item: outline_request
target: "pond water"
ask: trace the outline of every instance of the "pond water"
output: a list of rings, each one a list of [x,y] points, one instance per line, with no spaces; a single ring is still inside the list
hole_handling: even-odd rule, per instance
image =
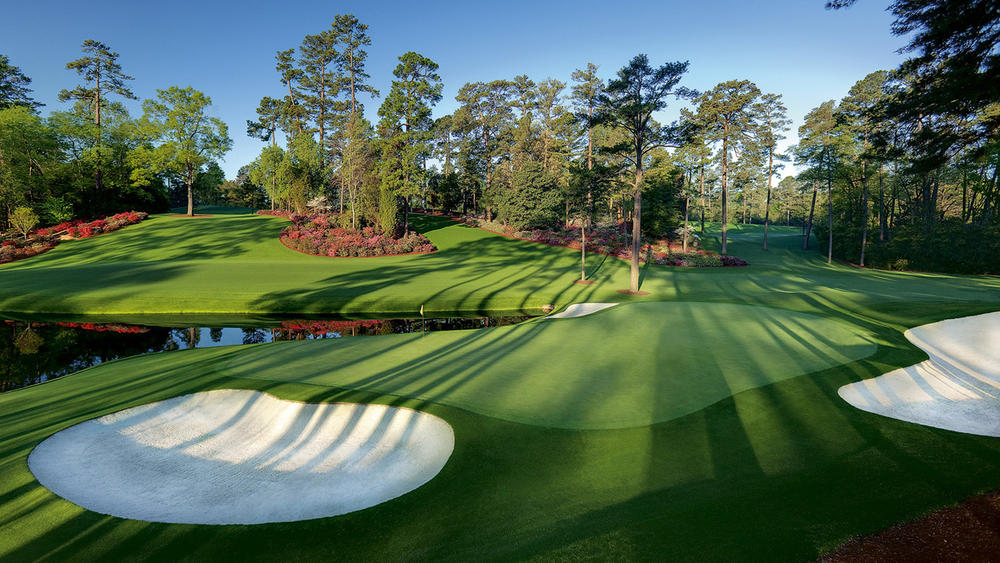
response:
[[[439,318],[350,320],[339,318],[324,318],[239,322],[239,326],[225,326],[221,322],[208,323],[194,320],[187,326],[173,318],[169,326],[109,322],[72,322],[0,319],[0,392],[5,392],[66,375],[107,361],[146,353],[215,346],[253,344],[280,341],[368,336],[464,329],[482,329],[519,323],[533,317],[527,316],[484,316],[480,317],[445,317]]]

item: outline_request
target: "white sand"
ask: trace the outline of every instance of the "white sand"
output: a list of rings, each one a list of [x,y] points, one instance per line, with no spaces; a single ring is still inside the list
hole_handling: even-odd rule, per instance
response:
[[[129,409],[70,427],[46,439],[29,455],[28,466],[38,480],[56,494],[89,510],[126,518],[170,523],[235,524],[294,521],[337,515],[373,506],[404,494],[431,480],[444,466],[454,447],[453,428],[440,418],[411,409],[344,403],[308,404],[282,400],[257,391],[219,390],[193,394]]]
[[[929,355],[929,360],[870,379],[843,386],[837,391],[842,398],[860,409],[898,419],[939,428],[972,434],[1000,437],[1000,311],[976,316],[948,320],[909,329],[904,336]]]
[[[617,305],[619,303],[581,303],[570,305],[562,312],[545,317],[551,319],[569,318],[580,317],[592,314],[607,308]]]

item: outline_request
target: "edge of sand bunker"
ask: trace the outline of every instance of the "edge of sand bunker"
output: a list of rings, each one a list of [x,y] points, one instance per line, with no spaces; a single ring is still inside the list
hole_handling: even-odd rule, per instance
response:
[[[558,313],[544,317],[548,319],[576,318],[589,315],[614,306],[620,303],[578,303],[567,306],[566,309]]]
[[[980,315],[946,320],[912,328],[904,333],[907,339],[928,354],[929,360],[869,379],[842,386],[838,391],[841,398],[859,409],[905,421],[943,429],[978,435],[1000,437],[1000,311]]]
[[[29,454],[28,467],[40,483],[56,494],[86,509],[119,517],[158,522],[200,524],[250,524],[294,521],[339,515],[380,504],[420,487],[439,473],[455,448],[452,426],[436,416],[410,409],[376,404],[308,403],[282,400],[265,393],[243,390],[216,390],[187,395],[124,410],[66,428],[43,441]]]

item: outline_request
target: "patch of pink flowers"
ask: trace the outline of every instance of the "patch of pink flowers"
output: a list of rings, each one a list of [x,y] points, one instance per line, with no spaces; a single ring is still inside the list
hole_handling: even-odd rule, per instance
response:
[[[309,216],[290,214],[286,216],[294,223],[282,231],[280,236],[282,243],[288,247],[308,254],[331,257],[367,257],[435,252],[436,248],[422,235],[412,232],[398,238],[377,234],[373,228],[367,227],[357,230],[332,226],[331,217],[324,215],[315,215]]]
[[[26,258],[40,254],[58,245],[63,235],[73,238],[87,238],[101,234],[114,231],[126,226],[138,223],[146,219],[149,215],[144,212],[130,211],[88,222],[81,219],[64,222],[51,227],[41,228],[29,234],[26,240],[21,237],[13,238],[0,242],[0,264]]]
[[[699,250],[684,252],[679,241],[668,239],[653,240],[643,240],[639,261],[644,262],[649,258],[654,264],[684,267],[715,267],[748,266],[747,262],[734,256],[724,256]],[[460,219],[464,223],[518,239],[579,250],[581,246],[581,238],[580,227],[575,225],[561,227],[557,230],[540,230],[518,231],[500,223],[487,221],[476,217],[467,216]],[[587,230],[586,249],[588,253],[601,254],[627,259],[632,258],[632,243],[631,232],[625,224],[595,226]]]

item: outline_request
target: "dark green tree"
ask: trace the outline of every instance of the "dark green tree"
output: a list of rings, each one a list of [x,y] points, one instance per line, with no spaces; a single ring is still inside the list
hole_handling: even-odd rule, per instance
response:
[[[651,151],[667,146],[678,144],[677,128],[656,124],[652,114],[665,108],[668,96],[691,98],[696,93],[684,87],[678,87],[679,81],[688,68],[688,62],[671,62],[656,68],[652,67],[646,55],[640,54],[633,58],[626,66],[619,70],[616,78],[609,80],[604,90],[599,96],[599,110],[595,113],[594,122],[620,128],[626,132],[628,140],[616,149],[634,167],[632,255],[630,278],[630,291],[638,293],[642,206],[643,174],[645,163]]]
[[[0,55],[0,109],[5,109],[17,106],[21,106],[34,109],[43,105],[29,97],[32,90],[28,87],[32,80],[24,74],[21,69],[11,64],[7,55]]]
[[[767,187],[765,207],[765,215],[763,239],[763,249],[768,250],[767,239],[770,217],[772,190],[772,182],[776,171],[782,167],[781,162],[788,160],[787,156],[776,152],[778,142],[785,138],[783,133],[788,130],[791,120],[787,118],[787,109],[782,102],[780,94],[770,94],[763,94],[757,108],[760,126],[759,139],[759,145],[767,162]]]
[[[403,201],[404,231],[408,229],[408,215],[410,198],[421,193],[425,178],[423,164],[431,152],[434,122],[431,118],[432,107],[441,99],[443,85],[437,71],[438,65],[428,58],[414,52],[408,52],[399,57],[400,62],[393,73],[396,78],[378,113],[381,118],[379,128],[385,153],[380,164],[381,189]]]
[[[143,146],[136,149],[131,156],[136,168],[133,172],[133,180],[137,183],[148,182],[152,174],[167,172],[174,173],[183,178],[187,188],[187,213],[190,217],[194,213],[193,185],[198,172],[208,163],[223,157],[232,145],[226,124],[219,119],[207,114],[212,99],[191,87],[183,88],[174,86],[164,90],[157,90],[157,98],[144,101],[143,129],[150,138],[158,140],[160,144],[154,148]]]
[[[731,161],[734,154],[752,152],[755,147],[758,123],[755,105],[759,100],[760,92],[756,85],[746,80],[731,80],[719,84],[695,99],[697,109],[695,114],[687,114],[688,118],[696,124],[707,141],[721,145],[719,155],[721,170],[722,241],[721,248],[722,255],[727,253],[728,197]]]
[[[88,39],[82,43],[82,49],[86,56],[66,64],[67,69],[76,70],[85,82],[71,90],[62,90],[59,95],[60,101],[73,100],[89,103],[96,128],[96,140],[97,152],[100,153],[102,144],[102,110],[109,94],[116,94],[127,99],[137,99],[131,90],[127,88],[125,82],[134,78],[123,73],[118,61],[119,54],[113,51],[106,45],[97,41]],[[95,201],[99,198],[102,191],[102,169],[101,162],[104,158],[99,158],[94,171]]]
[[[513,83],[505,80],[497,80],[487,83],[479,82],[467,83],[461,88],[456,96],[456,100],[462,104],[454,114],[455,126],[465,137],[463,145],[463,161],[479,161],[483,174],[483,196],[487,219],[492,220],[492,207],[498,195],[495,180],[495,172],[498,162],[510,153],[510,144],[504,136],[510,131],[513,114],[511,107],[511,97],[515,92]],[[462,167],[468,172],[480,168],[474,165]]]

